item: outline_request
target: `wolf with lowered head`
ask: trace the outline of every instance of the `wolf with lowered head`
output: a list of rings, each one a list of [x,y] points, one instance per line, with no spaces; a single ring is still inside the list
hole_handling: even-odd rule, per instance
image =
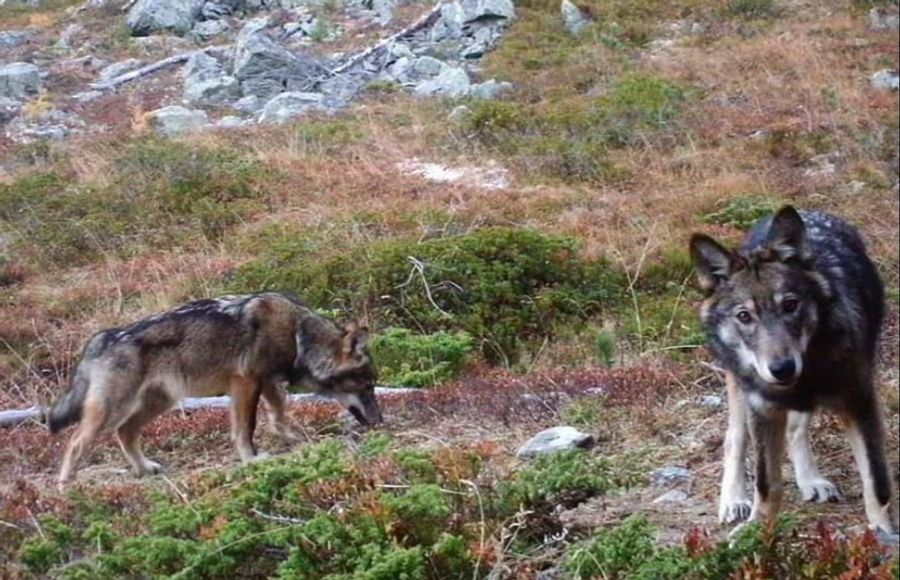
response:
[[[139,440],[142,428],[186,397],[229,394],[231,398],[231,436],[241,460],[247,463],[258,456],[253,440],[259,399],[266,405],[270,429],[290,443],[298,438],[285,421],[285,399],[280,385],[303,383],[341,403],[363,424],[377,424],[383,420],[374,392],[376,373],[366,346],[369,333],[355,324],[342,328],[311,310],[296,297],[278,292],[195,300],[126,327],[103,330],[89,339],[69,389],[52,407],[47,421],[53,434],[74,423],[78,425],[67,446],[59,478],[61,485],[75,478],[78,460],[100,433],[113,430],[126,457],[137,475],[158,473],[162,466],[143,455]]]

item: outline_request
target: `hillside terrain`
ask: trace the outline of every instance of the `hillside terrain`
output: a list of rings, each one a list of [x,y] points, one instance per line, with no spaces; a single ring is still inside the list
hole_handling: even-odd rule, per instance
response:
[[[134,479],[113,437],[104,437],[86,458],[77,483],[60,492],[54,483],[65,441],[34,421],[0,429],[0,577],[437,579],[466,578],[898,578],[897,544],[866,531],[859,478],[837,420],[824,414],[813,421],[813,440],[822,470],[843,492],[839,504],[803,504],[786,463],[787,513],[776,530],[749,527],[731,543],[716,514],[726,412],[722,379],[706,348],[686,240],[697,230],[736,244],[756,220],[784,204],[836,213],[860,228],[887,288],[888,306],[878,369],[895,481],[900,443],[900,118],[897,2],[871,0],[581,0],[461,0],[436,4],[407,0],[0,0],[0,410],[46,406],[65,390],[84,343],[95,331],[132,322],[193,298],[271,290],[293,291],[326,316],[368,324],[382,383],[409,390],[382,398],[387,424],[368,431],[351,424],[335,404],[298,402],[289,413],[306,440],[291,450],[265,432],[256,436],[274,458],[241,468],[232,448],[226,409],[170,412],[144,431],[146,453],[167,467],[164,475]],[[537,432],[564,424],[591,436],[590,447],[524,460],[516,451]]]

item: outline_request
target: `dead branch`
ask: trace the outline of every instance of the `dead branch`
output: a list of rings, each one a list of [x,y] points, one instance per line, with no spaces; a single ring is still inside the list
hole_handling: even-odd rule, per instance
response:
[[[200,53],[207,53],[230,48],[230,45],[222,45],[207,47],[200,50],[174,55],[132,71],[125,73],[107,81],[94,83],[90,85],[93,89],[102,91],[114,89],[121,85],[155,73],[172,66],[185,63],[194,55]]]

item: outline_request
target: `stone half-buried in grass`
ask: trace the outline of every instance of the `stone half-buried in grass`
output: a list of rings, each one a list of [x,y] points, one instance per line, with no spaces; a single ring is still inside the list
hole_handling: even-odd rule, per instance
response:
[[[580,449],[589,449],[593,447],[596,441],[595,436],[584,433],[573,427],[567,426],[559,426],[540,432],[520,447],[517,453],[517,457],[527,459],[543,455],[564,451]]]

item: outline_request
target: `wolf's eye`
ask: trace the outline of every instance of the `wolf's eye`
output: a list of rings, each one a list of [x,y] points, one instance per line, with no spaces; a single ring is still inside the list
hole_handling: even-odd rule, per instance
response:
[[[794,313],[798,309],[799,305],[799,301],[795,299],[787,299],[783,301],[782,306],[784,313],[789,314]]]
[[[736,317],[739,322],[746,325],[752,322],[753,318],[749,311],[741,311],[737,313]]]

